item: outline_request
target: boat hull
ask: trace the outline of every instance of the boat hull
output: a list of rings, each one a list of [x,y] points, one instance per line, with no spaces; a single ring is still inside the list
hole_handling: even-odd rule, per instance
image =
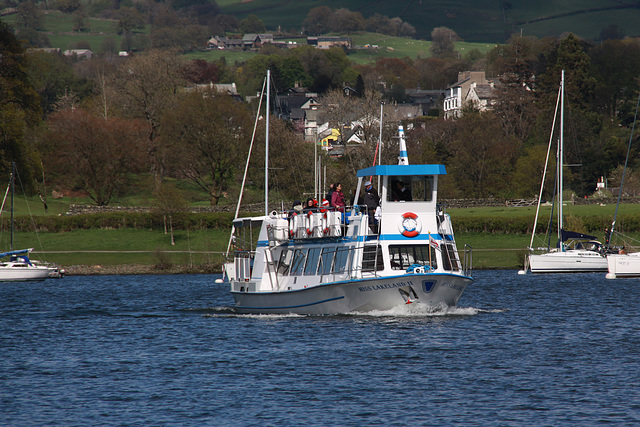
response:
[[[235,308],[238,313],[273,314],[312,314],[316,315],[384,311],[409,303],[421,303],[432,307],[455,306],[467,285],[473,282],[472,277],[443,273],[428,273],[334,282],[297,290],[276,292],[231,292],[237,304]]]
[[[627,254],[613,254],[607,256],[608,270],[606,277],[607,278],[611,279],[623,277],[640,277],[640,256],[635,254],[631,255]]]
[[[48,268],[0,268],[0,282],[32,281],[41,281],[47,279],[49,276],[50,272]]]
[[[586,272],[607,272],[607,258],[595,252],[589,251],[567,251],[565,252],[554,252],[542,254],[535,254],[529,255],[529,265],[532,273],[563,273]]]

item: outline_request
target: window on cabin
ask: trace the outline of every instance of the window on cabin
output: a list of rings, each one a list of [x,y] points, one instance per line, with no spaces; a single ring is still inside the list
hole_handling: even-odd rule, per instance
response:
[[[433,176],[390,176],[388,181],[390,185],[387,194],[387,201],[405,202],[416,201],[431,201],[433,194]]]
[[[405,270],[414,264],[419,264],[425,266],[430,266],[437,269],[436,253],[434,248],[430,248],[431,253],[429,253],[429,245],[390,245],[389,250],[390,254],[391,268],[395,270]]]
[[[351,248],[344,248],[336,250],[334,273],[341,273],[346,270],[351,253],[353,252]]]
[[[319,272],[324,275],[331,273],[333,265],[333,261],[335,256],[335,248],[324,248],[322,251],[321,260],[321,264],[319,268]]]
[[[308,253],[306,267],[305,265],[304,275],[314,275],[317,273],[318,267],[319,258],[321,253],[321,248],[311,248]]]
[[[284,275],[288,274],[291,263],[293,252],[292,250],[286,250],[286,249],[282,251],[279,262],[278,267],[278,273],[282,275]]]
[[[302,273],[306,257],[306,251],[301,249],[296,249],[294,254],[293,259],[291,266],[291,270],[290,275],[301,275]]]

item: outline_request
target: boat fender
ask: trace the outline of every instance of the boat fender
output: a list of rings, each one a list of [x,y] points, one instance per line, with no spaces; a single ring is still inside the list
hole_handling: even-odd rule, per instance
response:
[[[417,236],[420,234],[422,225],[418,215],[412,212],[407,212],[403,214],[402,213],[400,222],[398,224],[398,228],[402,235],[406,237],[412,238]]]

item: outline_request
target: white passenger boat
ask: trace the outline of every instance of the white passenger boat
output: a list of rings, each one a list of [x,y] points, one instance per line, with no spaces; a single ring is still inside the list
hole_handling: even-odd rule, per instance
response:
[[[274,210],[267,215],[234,219],[234,246],[233,261],[224,265],[238,313],[263,313],[332,314],[388,310],[403,304],[422,304],[435,309],[455,306],[466,287],[471,283],[471,248],[465,248],[463,262],[459,258],[450,217],[437,202],[438,177],[447,173],[444,165],[408,165],[404,135],[400,127],[400,164],[375,166],[357,171],[358,182],[355,201],[363,191],[363,178],[377,177],[381,182],[380,211],[376,225],[365,205],[347,207],[344,213],[334,209],[304,211],[298,215]],[[399,200],[394,190],[399,182],[404,183],[406,200]]]
[[[557,180],[557,186],[554,190],[557,197],[557,233],[558,240],[556,248],[544,247],[536,249],[543,253],[534,253],[534,239],[537,226],[546,174],[547,165],[546,166],[542,181],[530,245],[527,249],[531,252],[526,256],[524,269],[519,271],[519,274],[525,274],[529,268],[532,273],[561,273],[584,272],[602,272],[607,270],[607,261],[605,251],[602,244],[596,240],[596,237],[566,230],[564,229],[563,204],[563,149],[564,139],[563,135],[564,121],[564,88],[565,82],[563,69],[554,119],[554,129],[558,112],[560,108],[560,119],[559,134],[556,157],[558,161],[556,166]],[[547,164],[548,164],[552,146],[554,133],[552,128],[547,155]]]

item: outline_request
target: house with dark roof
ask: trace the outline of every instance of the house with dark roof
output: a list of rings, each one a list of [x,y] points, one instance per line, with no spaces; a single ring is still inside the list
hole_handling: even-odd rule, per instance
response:
[[[469,104],[473,105],[481,111],[491,109],[496,96],[495,87],[498,81],[494,79],[487,79],[484,71],[465,71],[459,73],[457,82],[447,87],[444,102],[444,113],[445,119],[454,119],[462,116],[462,109]]]
[[[242,39],[244,47],[244,49],[257,49],[261,47],[267,43],[273,43],[273,34],[254,34],[250,33],[244,35]]]

